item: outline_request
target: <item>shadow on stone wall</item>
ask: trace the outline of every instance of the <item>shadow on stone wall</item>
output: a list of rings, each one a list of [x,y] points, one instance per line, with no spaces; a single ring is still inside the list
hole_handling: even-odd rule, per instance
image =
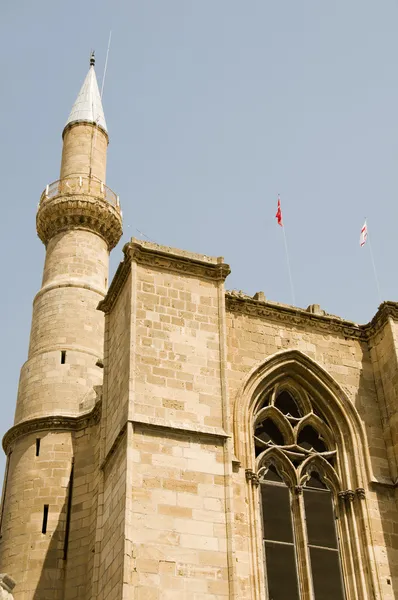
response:
[[[398,590],[398,535],[397,500],[394,488],[370,483],[370,493],[376,492],[375,496],[368,497],[368,508],[371,512],[370,516],[372,540],[376,551],[377,568],[383,592],[381,596],[389,600],[395,598],[395,594]],[[382,413],[376,390],[375,376],[367,344],[362,344],[363,357],[362,361],[363,369],[361,370],[358,387],[358,392],[354,402],[356,408],[365,427],[372,469],[376,478],[385,481],[391,480],[392,485],[387,453],[385,432],[382,421]],[[372,517],[372,502],[376,497],[381,521],[381,531],[379,520]],[[389,574],[386,574],[386,565],[379,562],[382,558],[381,553],[385,554],[389,569]]]
[[[63,600],[64,596],[64,590],[66,566],[65,553],[66,529],[68,514],[68,500],[71,490],[72,480],[70,476],[65,496],[65,501],[60,512],[57,525],[53,531],[48,527],[46,536],[51,535],[51,540],[46,553],[40,578],[33,596],[33,600]],[[51,503],[49,509],[51,513]]]

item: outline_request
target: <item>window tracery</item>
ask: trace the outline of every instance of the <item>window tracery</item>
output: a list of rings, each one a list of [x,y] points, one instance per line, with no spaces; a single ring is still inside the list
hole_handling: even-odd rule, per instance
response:
[[[261,399],[254,416],[254,444],[257,467],[257,479],[260,489],[266,579],[269,599],[276,600],[311,598],[315,600],[345,600],[345,595],[341,573],[339,545],[336,524],[335,499],[340,488],[338,476],[335,469],[337,465],[337,449],[333,432],[322,413],[305,391],[278,386]]]

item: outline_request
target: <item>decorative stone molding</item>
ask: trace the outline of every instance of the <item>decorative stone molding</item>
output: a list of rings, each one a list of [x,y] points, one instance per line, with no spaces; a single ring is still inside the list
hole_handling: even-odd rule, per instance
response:
[[[294,487],[294,490],[297,495],[302,495],[303,491],[303,487],[300,485],[298,485]]]
[[[249,482],[250,482],[256,487],[259,485],[260,481],[259,477],[258,476],[255,472],[250,469],[245,469],[245,473],[246,481]]]
[[[222,428],[187,422],[176,421],[159,417],[149,417],[145,415],[135,415],[128,421],[134,424],[146,426],[153,428],[165,429],[180,432],[184,432],[190,435],[195,434],[212,438],[217,438],[224,440],[230,437]]]
[[[23,436],[40,431],[78,431],[95,425],[99,423],[101,416],[101,408],[102,402],[98,401],[90,412],[75,417],[71,416],[59,416],[57,415],[44,417],[40,417],[24,421],[14,426],[4,435],[2,443],[4,452],[8,455],[12,445],[16,440]]]
[[[349,490],[345,490],[338,493],[339,500],[340,499],[343,503],[348,504],[352,503],[355,499],[356,497],[357,491]],[[361,489],[363,488],[359,488],[357,489]]]
[[[16,584],[16,582],[9,575],[5,574],[0,574],[0,600],[13,600],[12,592]]]
[[[223,262],[223,257],[214,258],[182,251],[152,243],[133,240],[129,245],[129,252],[131,259],[138,264],[167,271],[175,272],[179,274],[218,281],[224,281],[230,272],[230,266]]]
[[[383,302],[372,321],[365,325],[358,325],[354,323],[326,313],[306,310],[292,306],[275,303],[248,296],[242,292],[228,291],[225,296],[226,309],[235,313],[261,318],[296,327],[311,328],[327,333],[335,333],[350,338],[366,341],[377,333],[385,324],[390,316],[398,322],[398,303],[392,302]]]
[[[122,220],[120,208],[113,206],[103,198],[78,193],[69,195],[60,194],[48,199],[43,199],[40,203],[36,218],[37,233],[42,242],[46,245],[51,238],[62,231],[75,228],[89,230],[101,236],[106,242],[110,251],[116,246],[122,234]]]
[[[123,250],[125,257],[118,269],[105,299],[99,303],[98,308],[106,313],[111,310],[130,272],[130,265],[132,261],[140,265],[188,276],[215,281],[224,281],[230,272],[230,267],[224,262],[223,257],[212,257],[183,251],[150,242],[146,242],[132,238],[131,242],[124,246]]]
[[[358,499],[362,500],[365,499],[366,495],[365,494],[365,489],[363,488],[357,488],[355,491],[356,494]]]

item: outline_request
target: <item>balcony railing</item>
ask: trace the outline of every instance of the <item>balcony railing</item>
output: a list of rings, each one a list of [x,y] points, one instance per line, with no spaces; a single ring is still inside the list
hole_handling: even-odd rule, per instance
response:
[[[108,187],[100,180],[85,176],[74,176],[59,180],[47,185],[40,198],[40,204],[45,201],[60,195],[86,194],[98,197],[104,200],[116,208],[120,209],[119,197]]]

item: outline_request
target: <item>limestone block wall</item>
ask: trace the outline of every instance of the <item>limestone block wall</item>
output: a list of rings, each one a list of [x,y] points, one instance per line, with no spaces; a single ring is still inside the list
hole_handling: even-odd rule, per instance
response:
[[[131,353],[131,317],[132,313],[131,296],[131,275],[129,275],[112,311],[106,317],[106,323],[104,353],[104,398],[103,402],[104,442],[103,459],[108,455],[115,441],[127,422],[128,412]]]
[[[101,307],[107,313],[104,358],[104,420],[106,432],[103,457],[104,489],[100,572],[98,591],[102,600],[132,597],[138,600],[183,599],[212,600],[229,597],[230,576],[227,535],[225,439],[221,371],[220,298],[223,292],[223,266],[219,260],[134,241],[125,248],[125,261],[118,270],[107,297]],[[119,543],[119,517],[124,501],[122,552]]]
[[[100,528],[99,539],[98,582],[93,590],[96,598],[100,600],[121,600],[124,581],[129,574],[130,565],[126,568],[125,560],[126,496],[128,492],[126,488],[127,472],[127,449],[126,436],[124,436],[115,450],[109,458],[103,468],[103,490],[101,500],[101,512],[96,526]]]
[[[46,251],[46,258],[43,272],[42,287],[53,284],[68,283],[78,283],[101,293],[105,295],[108,285],[107,279],[109,260],[109,253],[105,240],[89,231],[76,229],[61,232],[54,236],[48,243]]]
[[[373,368],[377,385],[377,394],[379,401],[383,426],[384,435],[386,442],[392,479],[396,480],[398,476],[398,420],[397,416],[398,396],[398,366],[397,353],[398,349],[397,324],[390,318],[376,333],[371,339],[369,343]]]
[[[61,166],[60,179],[65,178],[70,176],[83,175],[96,177],[105,183],[106,175],[106,153],[108,142],[108,138],[105,132],[92,124],[76,123],[68,126],[64,131],[63,138],[63,146]]]
[[[93,585],[95,554],[97,547],[98,504],[100,487],[99,456],[99,424],[94,424],[86,428],[75,432],[73,437],[74,443],[73,486],[71,502],[70,525],[66,558],[65,589],[63,600],[91,600],[93,596]]]
[[[190,599],[213,600],[229,597],[228,568],[226,534],[225,491],[223,441],[198,434],[178,433],[135,425],[132,439],[133,457],[133,487],[127,492],[132,495],[130,525],[133,535],[131,571],[131,582],[136,600],[186,600]]]
[[[0,561],[1,569],[11,574],[17,583],[14,592],[14,600],[30,600],[35,597],[44,600],[63,600],[64,572],[65,563],[63,557],[68,493],[71,469],[71,456],[74,452],[71,432],[43,432],[26,435],[15,444],[9,458],[8,472],[0,533]],[[43,531],[45,505],[48,505],[48,518],[45,534]],[[37,457],[37,439],[40,439],[40,451]]]
[[[36,355],[25,363],[21,370],[18,394],[19,399],[16,407],[15,424],[28,419],[46,415],[78,415],[80,411],[79,406],[92,392],[92,388],[102,383],[102,369],[96,365],[97,356],[69,349],[66,352],[65,364],[61,364],[61,350],[55,350]]]
[[[105,240],[89,231],[75,229],[58,234],[51,239],[47,248],[42,288],[36,296],[34,302],[28,359],[21,371],[15,422],[42,415],[63,414],[71,415],[78,414],[80,404],[93,387],[102,383],[103,372],[96,364],[103,354],[104,314],[96,309],[105,294],[108,274],[108,249]]]
[[[214,282],[156,270],[138,265],[137,274],[135,310],[136,326],[135,350],[132,368],[135,374],[134,401],[130,406],[130,413],[150,420],[156,418],[197,427],[223,427],[221,393],[220,364],[220,340],[218,316],[218,286]]]
[[[366,507],[365,515],[370,531],[370,544],[373,555],[373,569],[380,586],[383,599],[393,600],[398,590],[398,571],[396,534],[392,523],[396,512],[390,465],[388,458],[381,406],[379,399],[380,379],[375,376],[372,346],[364,335],[360,334],[358,326],[343,327],[330,320],[329,327],[321,319],[317,320],[302,312],[300,316],[291,314],[282,308],[268,305],[266,311],[251,304],[248,309],[242,302],[227,298],[227,340],[228,352],[227,375],[232,416],[240,397],[242,386],[251,371],[275,353],[295,349],[309,357],[329,373],[340,386],[359,414],[363,427],[371,468],[365,480],[366,488]],[[248,501],[250,492],[242,468],[234,476],[234,487],[233,502],[236,522],[234,538],[238,560],[237,570],[240,588],[240,597],[250,599],[253,593],[253,568],[263,568],[250,562],[252,551],[250,537],[254,534],[249,521]],[[390,373],[386,377],[393,381],[396,376],[396,366],[389,364]],[[384,354],[394,355],[391,336]],[[243,436],[247,423],[235,424]],[[389,392],[391,401],[395,394]],[[235,436],[235,444],[239,443]]]

